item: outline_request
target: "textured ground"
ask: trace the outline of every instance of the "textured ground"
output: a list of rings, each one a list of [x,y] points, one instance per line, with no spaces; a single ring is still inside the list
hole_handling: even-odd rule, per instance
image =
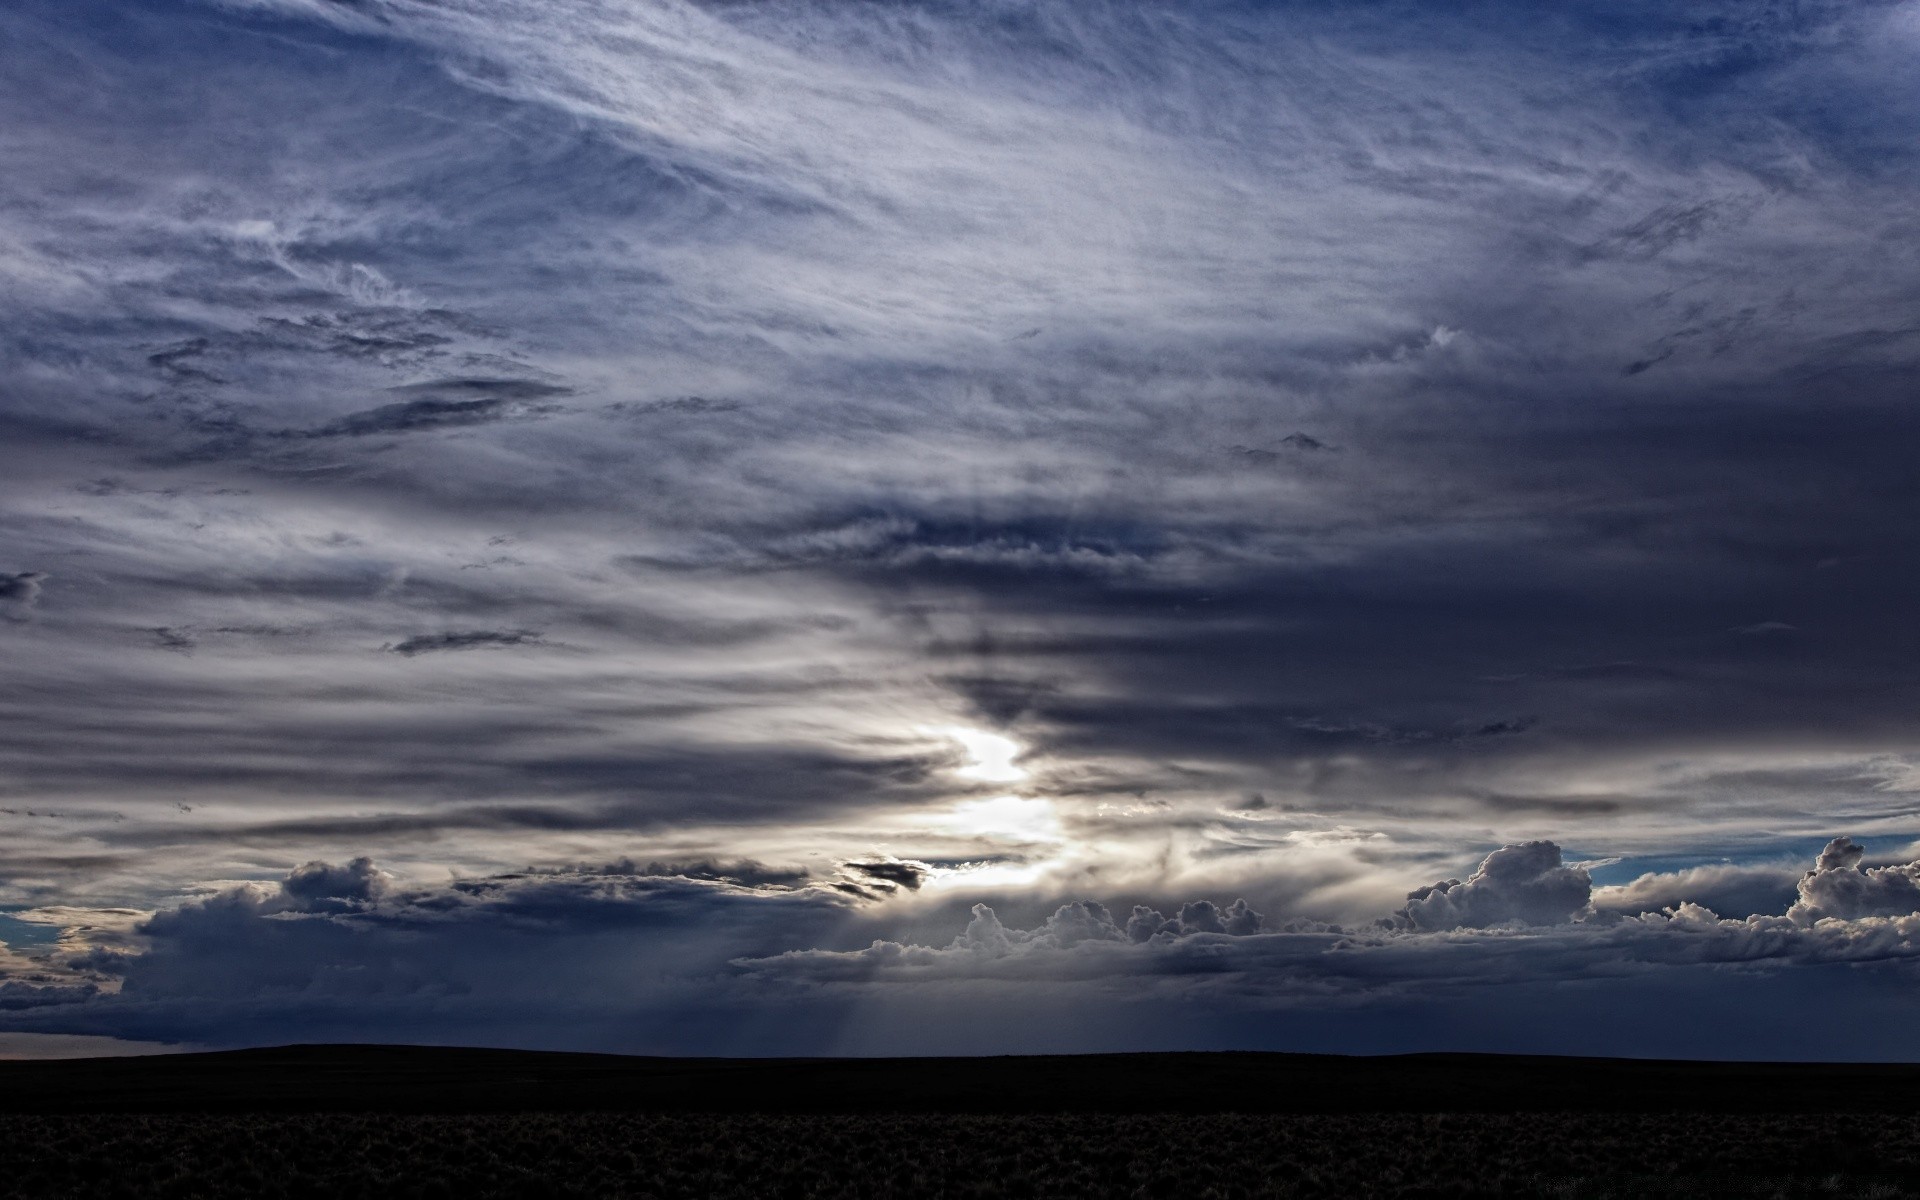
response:
[[[1266,1196],[1920,1196],[1920,1118],[1882,1115],[1380,1114],[1314,1115],[957,1115],[363,1114],[204,1115],[176,1114],[0,1116],[0,1195],[12,1197],[348,1197],[621,1196],[644,1197],[1150,1197],[1171,1200]]]

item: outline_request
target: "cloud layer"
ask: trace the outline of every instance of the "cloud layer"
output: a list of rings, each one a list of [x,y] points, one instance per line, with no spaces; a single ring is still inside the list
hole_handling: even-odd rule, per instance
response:
[[[1418,1043],[1479,1049],[1501,1042],[1458,1022],[1466,1011],[1527,1021],[1543,993],[1583,1017],[1569,1047],[1618,1053],[1646,1043],[1637,1004],[1680,991],[1703,1003],[1728,986],[1768,996],[1813,977],[1843,1011],[1882,1003],[1920,971],[1920,901],[1893,902],[1880,891],[1920,866],[1862,867],[1862,848],[1844,837],[1827,846],[1784,913],[1721,918],[1692,900],[1633,916],[1588,905],[1584,872],[1558,864],[1558,846],[1537,842],[1492,851],[1464,885],[1417,888],[1402,911],[1360,927],[1268,919],[1243,902],[1188,901],[1173,918],[1140,904],[1124,920],[1096,900],[1065,902],[1029,929],[1007,925],[988,904],[974,903],[962,930],[943,946],[876,937],[863,947],[839,949],[898,919],[885,895],[861,894],[750,864],[612,864],[464,879],[436,887],[402,887],[370,861],[301,864],[276,885],[244,884],[14,961],[0,1003],[11,1027],[46,1034],[216,1045],[300,1038],[509,1040],[565,1048],[805,1054],[909,1049],[915,1022],[942,1015],[922,1043],[947,1049],[1255,1046],[1378,1049]],[[1772,1046],[1795,1057],[1907,1052],[1908,1042],[1849,1043],[1847,1030],[1822,1022]],[[1701,1057],[1743,1057],[1754,1014],[1734,1014],[1720,1030],[1683,1016]],[[1477,923],[1410,919],[1419,901],[1470,889]],[[1537,901],[1544,880],[1554,897],[1550,912]]]

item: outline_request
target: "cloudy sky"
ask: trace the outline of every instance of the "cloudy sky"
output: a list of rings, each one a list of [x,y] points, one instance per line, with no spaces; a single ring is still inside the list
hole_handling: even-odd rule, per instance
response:
[[[0,1052],[380,1039],[727,1055],[1245,1047],[1920,1059],[1920,512],[1920,2],[1130,3],[1123,0],[13,0],[0,19]]]

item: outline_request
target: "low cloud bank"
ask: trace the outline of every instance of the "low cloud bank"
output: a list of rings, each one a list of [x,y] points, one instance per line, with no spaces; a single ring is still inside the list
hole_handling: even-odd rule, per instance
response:
[[[1650,872],[1622,885],[1594,888],[1590,901],[1596,914],[1626,916],[1669,909],[1688,902],[1703,907],[1721,917],[1741,917],[1756,913],[1784,912],[1797,898],[1798,869],[1782,864],[1739,865],[1733,864],[1708,864],[1670,872]]]
[[[989,905],[976,905],[966,930],[944,947],[879,940],[858,951],[801,950],[735,964],[758,976],[827,985],[972,977],[1035,980],[1134,976],[1233,979],[1232,989],[1266,997],[1386,994],[1481,985],[1618,976],[1661,966],[1874,962],[1920,959],[1920,864],[1862,868],[1863,849],[1845,837],[1823,849],[1814,868],[1782,892],[1778,869],[1727,867],[1654,875],[1596,893],[1586,867],[1567,865],[1557,844],[1538,840],[1495,849],[1469,876],[1415,888],[1398,911],[1363,929],[1300,921],[1274,927],[1240,900],[1224,908],[1205,901],[1189,903],[1172,919],[1141,905],[1122,923],[1098,902],[1070,902],[1033,929],[1008,929]],[[1702,899],[1721,905],[1740,894],[1777,897],[1784,911],[1725,918]],[[1622,906],[1633,896],[1659,897],[1668,903],[1629,912]]]
[[[1865,848],[1845,837],[1832,840],[1775,911],[1728,918],[1707,905],[1744,891],[1780,896],[1777,868],[1696,868],[1600,889],[1550,841],[1499,847],[1466,876],[1415,888],[1399,910],[1365,927],[1273,921],[1244,902],[1187,901],[1170,914],[1141,904],[1122,915],[1095,900],[1065,902],[1033,928],[1010,927],[989,904],[974,904],[964,929],[942,945],[872,935],[903,916],[906,898],[926,917],[921,864],[885,859],[853,860],[828,879],[755,864],[618,862],[404,886],[367,858],[299,865],[276,884],[245,884],[153,914],[113,947],[56,944],[41,952],[9,951],[0,983],[0,1025],[17,1030],[221,1045],[306,1038],[486,1040],[684,1052],[738,1048],[739,1030],[759,1030],[765,1052],[820,1052],[851,1011],[891,996],[938,1004],[977,993],[1016,1013],[1031,1004],[1208,1004],[1235,1011],[1439,1002],[1535,985],[1645,984],[1706,969],[1709,988],[1735,986],[1725,966],[1771,972],[1833,964],[1920,970],[1920,864],[1865,866]],[[1633,896],[1667,899],[1659,909],[1624,911]],[[812,1013],[789,1023],[767,1019],[772,1012]]]

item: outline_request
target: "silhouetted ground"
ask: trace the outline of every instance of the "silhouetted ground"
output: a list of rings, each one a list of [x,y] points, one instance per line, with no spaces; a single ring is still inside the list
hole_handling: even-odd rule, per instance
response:
[[[1264,1055],[1160,1055],[940,1060],[700,1061],[367,1047],[306,1048],[137,1059],[0,1065],[0,1197],[382,1197],[603,1196],[679,1198],[956,1197],[1554,1196],[1572,1198],[1718,1196],[1920,1196],[1920,1072],[1908,1067],[1683,1064],[1455,1056],[1373,1059]]]
[[[1909,1195],[1920,1185],[1920,1121],[1879,1115],[1807,1117],[1709,1115],[1685,1120],[1630,1114],[1058,1115],[682,1115],[596,1114],[379,1115],[375,1114],[10,1116],[0,1119],[0,1194],[39,1197],[429,1197],[532,1196],[722,1198],[1152,1197],[1173,1200],[1268,1196],[1360,1197],[1471,1196]]]
[[[851,1113],[1241,1112],[1247,1113],[1603,1111],[1636,1112],[1920,1112],[1920,1066],[1871,1064],[1758,1064],[1440,1054],[1366,1058],[1262,1053],[1196,1053],[888,1059],[679,1059],[461,1048],[385,1046],[298,1046],[226,1052],[46,1062],[0,1062],[0,1112],[330,1111],[459,1112],[600,1111]]]

